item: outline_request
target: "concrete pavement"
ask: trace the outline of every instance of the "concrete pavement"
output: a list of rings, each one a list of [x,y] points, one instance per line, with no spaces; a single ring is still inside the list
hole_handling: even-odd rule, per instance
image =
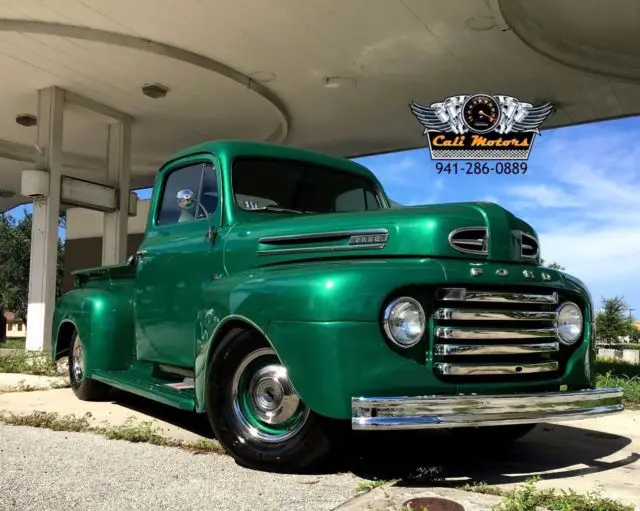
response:
[[[7,373],[0,373],[0,393],[9,392],[25,391],[46,390],[64,388],[69,386],[68,377],[62,376],[41,376],[25,374]]]
[[[612,416],[557,424],[542,424],[507,451],[485,453],[461,452],[445,432],[413,434],[383,433],[376,432],[356,435],[344,455],[343,465],[333,472],[352,472],[354,484],[367,479],[403,479],[401,484],[378,488],[361,497],[344,504],[344,509],[393,509],[397,502],[404,502],[409,497],[431,492],[442,494],[438,486],[453,486],[473,482],[481,482],[506,488],[525,481],[533,475],[542,477],[539,487],[571,488],[582,493],[600,488],[603,494],[640,507],[640,411],[629,411]],[[203,416],[186,413],[124,393],[114,393],[113,400],[106,402],[83,402],[75,398],[70,389],[0,394],[0,410],[18,414],[30,414],[33,410],[81,416],[90,411],[95,423],[123,424],[129,417],[151,422],[161,429],[162,435],[182,440],[194,440],[212,435]],[[492,499],[481,499],[484,503],[469,504],[466,511],[490,509]]]

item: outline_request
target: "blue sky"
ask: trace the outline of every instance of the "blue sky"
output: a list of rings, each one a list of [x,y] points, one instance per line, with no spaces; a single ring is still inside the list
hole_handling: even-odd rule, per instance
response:
[[[597,307],[603,297],[623,295],[636,316],[640,316],[640,118],[623,119],[545,131],[536,138],[525,175],[438,175],[427,148],[358,159],[378,176],[392,199],[407,205],[484,200],[492,201],[502,205],[531,224],[539,234],[543,259],[560,262],[569,272],[584,281],[590,289]],[[140,190],[139,198],[148,198],[149,192]]]
[[[496,202],[531,224],[539,234],[542,256],[546,260],[559,262],[572,274],[585,281],[598,308],[603,297],[623,295],[636,316],[640,318],[640,118],[623,119],[544,131],[535,140],[525,175],[437,175],[434,162],[426,149],[358,159],[378,176],[391,198],[405,205],[483,200]]]

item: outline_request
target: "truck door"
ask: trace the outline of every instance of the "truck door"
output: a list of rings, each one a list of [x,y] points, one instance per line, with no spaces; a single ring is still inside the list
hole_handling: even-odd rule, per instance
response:
[[[218,204],[219,171],[211,160],[204,160],[191,157],[175,164],[161,172],[156,183],[145,239],[140,246],[137,260],[134,302],[137,355],[139,360],[151,361],[193,370],[195,362],[196,330],[198,313],[202,308],[202,288],[211,281],[213,273],[223,273],[221,240],[210,241],[207,236],[210,225],[216,227],[220,225],[221,209]],[[193,202],[193,207],[181,207],[178,199],[179,191],[182,198],[190,191],[197,200]]]

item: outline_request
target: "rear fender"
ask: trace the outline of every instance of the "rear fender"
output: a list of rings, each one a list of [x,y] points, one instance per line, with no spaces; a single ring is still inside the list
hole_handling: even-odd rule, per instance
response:
[[[116,370],[128,369],[135,356],[135,343],[131,303],[125,290],[104,290],[91,288],[89,289],[76,289],[62,296],[57,302],[52,327],[52,360],[67,356],[71,339],[76,331],[82,341],[85,351],[85,375],[90,377],[93,369]]]

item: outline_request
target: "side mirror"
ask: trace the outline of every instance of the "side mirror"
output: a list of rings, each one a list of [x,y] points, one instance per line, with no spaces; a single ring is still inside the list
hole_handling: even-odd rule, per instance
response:
[[[177,199],[179,208],[183,210],[192,208],[196,202],[194,192],[185,188],[184,190],[180,190],[177,194]]]
[[[214,228],[211,224],[211,218],[209,213],[203,205],[203,204],[196,199],[193,191],[187,189],[183,189],[178,192],[176,196],[179,208],[183,210],[191,209],[194,205],[202,209],[208,222],[208,229],[207,238],[212,244],[215,240],[216,233]]]

